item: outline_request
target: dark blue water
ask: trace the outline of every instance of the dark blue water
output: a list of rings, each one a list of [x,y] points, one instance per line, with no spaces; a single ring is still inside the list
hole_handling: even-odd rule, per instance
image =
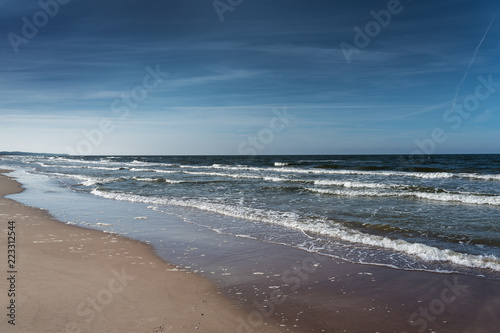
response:
[[[203,226],[215,232],[287,245],[342,258],[350,261],[391,266],[404,269],[445,270],[451,271],[474,270],[500,271],[500,155],[474,155],[388,156],[369,156],[130,156],[49,157],[45,156],[11,156],[0,158],[0,166],[57,179],[61,187],[110,200],[146,203],[151,210],[180,216],[188,222]],[[148,219],[144,219],[139,226],[148,230]]]

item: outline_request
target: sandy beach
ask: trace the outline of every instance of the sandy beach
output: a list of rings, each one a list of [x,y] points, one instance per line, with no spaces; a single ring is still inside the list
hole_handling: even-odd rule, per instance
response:
[[[0,214],[1,218],[0,257],[1,266],[0,297],[2,312],[0,323],[0,332],[204,332],[235,332],[238,325],[237,319],[246,315],[216,291],[215,286],[209,281],[194,274],[177,270],[156,256],[150,246],[123,237],[65,224],[55,220],[45,211],[20,204],[2,196],[23,191],[18,183],[1,174],[0,179]],[[8,268],[7,249],[9,221],[15,221],[15,265],[13,270]],[[261,332],[279,332],[263,325]],[[14,299],[15,311],[7,309]]]

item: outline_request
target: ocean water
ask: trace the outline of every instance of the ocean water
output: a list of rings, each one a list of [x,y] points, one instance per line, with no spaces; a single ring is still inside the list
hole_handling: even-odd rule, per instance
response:
[[[500,155],[452,155],[414,156],[381,155],[367,156],[308,156],[45,156],[3,156],[0,160],[0,167],[16,169],[27,174],[43,176],[55,180],[58,186],[86,195],[109,200],[147,204],[147,208],[160,213],[177,215],[185,221],[208,229],[212,232],[280,244],[347,260],[351,262],[394,267],[399,269],[453,272],[487,276],[500,276]],[[148,219],[138,219],[136,229],[148,230]]]

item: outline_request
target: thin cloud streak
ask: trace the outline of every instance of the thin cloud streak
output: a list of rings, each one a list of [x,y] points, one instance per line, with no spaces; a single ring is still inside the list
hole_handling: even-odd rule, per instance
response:
[[[486,37],[489,32],[491,27],[495,20],[497,15],[500,8],[499,6],[496,11],[481,39],[474,51],[473,55],[464,76],[457,86],[452,106],[452,112],[456,111],[455,110],[457,98],[462,86],[464,83],[467,77],[476,58],[478,52]]]

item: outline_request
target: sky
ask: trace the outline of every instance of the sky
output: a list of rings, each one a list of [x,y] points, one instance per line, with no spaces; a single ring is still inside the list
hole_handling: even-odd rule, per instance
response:
[[[366,0],[360,1],[304,0],[42,0],[0,0],[0,151],[22,151],[85,155],[338,154],[395,154],[500,153],[500,20],[498,0]]]

